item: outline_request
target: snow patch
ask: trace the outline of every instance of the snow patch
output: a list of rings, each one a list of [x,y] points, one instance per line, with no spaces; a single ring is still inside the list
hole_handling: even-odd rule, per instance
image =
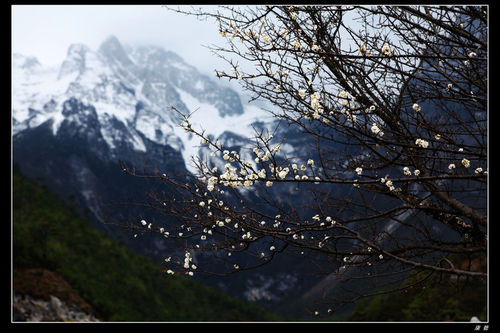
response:
[[[133,149],[137,151],[147,152],[147,149],[142,139],[137,133],[138,132],[133,131],[132,134],[132,141]]]
[[[261,121],[266,122],[272,119],[272,116],[262,109],[252,105],[248,105],[244,106],[244,114],[221,117],[217,108],[210,104],[201,102],[189,93],[181,89],[176,89],[181,99],[192,114],[189,119],[194,129],[198,131],[205,131],[205,135],[212,135],[216,138],[220,137],[224,132],[229,131],[245,138],[250,138],[255,136],[255,132],[251,124],[257,121]],[[187,133],[180,127],[174,128],[174,134],[180,138],[184,144],[184,148],[181,152],[186,163],[186,166],[190,172],[196,173],[197,170],[191,161],[193,156],[198,156],[200,143],[200,138],[191,133]],[[236,144],[240,142],[232,142]]]
[[[201,129],[205,129],[208,133],[218,137],[225,131],[232,131],[243,137],[248,138],[252,137],[255,133],[251,124],[257,121],[269,121],[273,117],[260,108],[250,105],[244,106],[244,114],[221,117],[216,107],[210,104],[201,102],[190,94],[182,89],[176,89],[182,100],[187,107],[192,112],[196,110],[191,116],[190,120],[193,126],[196,130]]]
[[[102,120],[106,120],[106,116],[111,118],[113,116],[120,121],[126,124],[130,121],[132,121],[135,114],[135,109],[132,107],[126,108],[122,106],[118,106],[115,104],[97,101],[89,102],[95,107],[100,123],[102,123],[101,119]]]

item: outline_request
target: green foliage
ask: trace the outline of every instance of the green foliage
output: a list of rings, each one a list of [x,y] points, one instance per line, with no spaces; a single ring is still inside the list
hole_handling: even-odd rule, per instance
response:
[[[481,321],[486,321],[486,283],[478,279],[471,279],[458,281],[447,275],[434,274],[428,279],[421,283],[415,283],[427,272],[412,272],[399,287],[401,291],[380,294],[359,302],[350,317],[349,321],[406,321],[410,322],[423,321],[469,321],[472,316],[477,316]]]
[[[108,321],[271,321],[279,318],[254,305],[233,299],[218,290],[201,285],[182,276],[166,275],[159,264],[136,254],[101,234],[78,216],[76,209],[66,206],[45,188],[16,173],[13,176],[13,262],[15,268],[44,268],[52,270],[61,275],[98,313],[101,318]]]

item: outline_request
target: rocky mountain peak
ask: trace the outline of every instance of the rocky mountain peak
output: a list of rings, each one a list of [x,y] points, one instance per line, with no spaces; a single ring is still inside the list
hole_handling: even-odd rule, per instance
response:
[[[129,66],[134,64],[129,58],[124,48],[116,36],[111,35],[102,43],[98,49],[98,52],[104,56],[110,61],[115,61],[124,66]]]
[[[85,67],[86,59],[86,54],[91,51],[86,45],[82,44],[73,44],[68,48],[66,60],[62,64],[59,71],[58,80],[69,74],[74,73],[82,73]]]

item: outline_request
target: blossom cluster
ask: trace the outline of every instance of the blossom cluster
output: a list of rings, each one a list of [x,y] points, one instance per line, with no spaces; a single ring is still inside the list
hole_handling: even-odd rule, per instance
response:
[[[391,56],[391,51],[390,47],[388,43],[386,43],[382,46],[381,51],[382,53],[387,56]]]
[[[210,171],[207,167],[202,168],[205,175],[202,180],[207,182],[207,190],[212,192],[217,184],[234,188],[241,187],[251,187],[256,181],[260,180],[265,181],[265,185],[269,187],[273,185],[273,180],[285,180],[292,170],[295,175],[295,180],[306,180],[309,178],[306,174],[301,177],[297,174],[299,169],[295,161],[291,164],[291,168],[287,166],[276,166],[272,163],[267,164],[272,175],[268,175],[266,168],[259,169],[253,166],[252,163],[241,160],[239,155],[234,151],[230,152],[224,149],[223,154],[223,159],[229,161],[224,166],[224,172],[218,173],[217,167],[213,167]],[[280,152],[280,144],[264,150],[255,147],[252,152],[257,156],[254,159],[256,163],[270,161],[271,157]],[[242,166],[239,170],[230,163],[237,162]],[[311,158],[307,162],[308,165],[313,166],[314,162]],[[300,170],[304,171],[308,169],[302,164]],[[204,208],[204,202],[199,204]],[[271,135],[267,141],[273,137]],[[320,180],[317,176],[315,180]],[[209,156],[215,156],[215,153]]]
[[[386,176],[386,177],[380,179],[381,183],[385,184],[389,189],[390,191],[394,191],[395,189],[395,188],[392,181]]]
[[[377,135],[382,136],[384,135],[384,132],[379,128],[377,124],[374,123],[371,128],[371,132]]]
[[[415,144],[423,148],[427,148],[429,144],[429,142],[425,140],[418,138],[417,140],[416,138]]]
[[[316,93],[314,93],[310,95],[311,100],[310,104],[312,109],[314,110],[313,114],[313,118],[315,119],[319,119],[323,113],[324,111],[321,105],[320,100]]]

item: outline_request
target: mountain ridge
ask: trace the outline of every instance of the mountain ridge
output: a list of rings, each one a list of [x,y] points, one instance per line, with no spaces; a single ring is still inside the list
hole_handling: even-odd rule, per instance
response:
[[[52,129],[55,136],[61,125],[68,118],[68,114],[62,112],[68,100],[76,99],[88,107],[94,107],[100,127],[99,131],[112,152],[124,139],[137,151],[145,151],[146,146],[142,137],[163,145],[169,145],[182,153],[185,161],[189,161],[191,156],[197,154],[197,142],[177,127],[180,121],[179,115],[171,110],[172,106],[186,115],[199,108],[194,121],[201,124],[202,118],[211,119],[216,126],[210,126],[216,136],[233,127],[232,123],[237,122],[247,127],[246,134],[252,133],[249,125],[263,117],[265,112],[256,107],[247,105],[243,106],[238,94],[230,88],[219,85],[192,66],[184,62],[180,56],[157,46],[142,46],[126,50],[115,36],[110,36],[99,46],[98,51],[93,51],[84,44],[73,44],[69,46],[66,58],[59,68],[46,68],[34,57],[28,57],[18,54],[13,55],[13,92],[12,129],[14,135],[23,130],[35,127],[52,118]],[[194,168],[187,166],[193,173]]]

